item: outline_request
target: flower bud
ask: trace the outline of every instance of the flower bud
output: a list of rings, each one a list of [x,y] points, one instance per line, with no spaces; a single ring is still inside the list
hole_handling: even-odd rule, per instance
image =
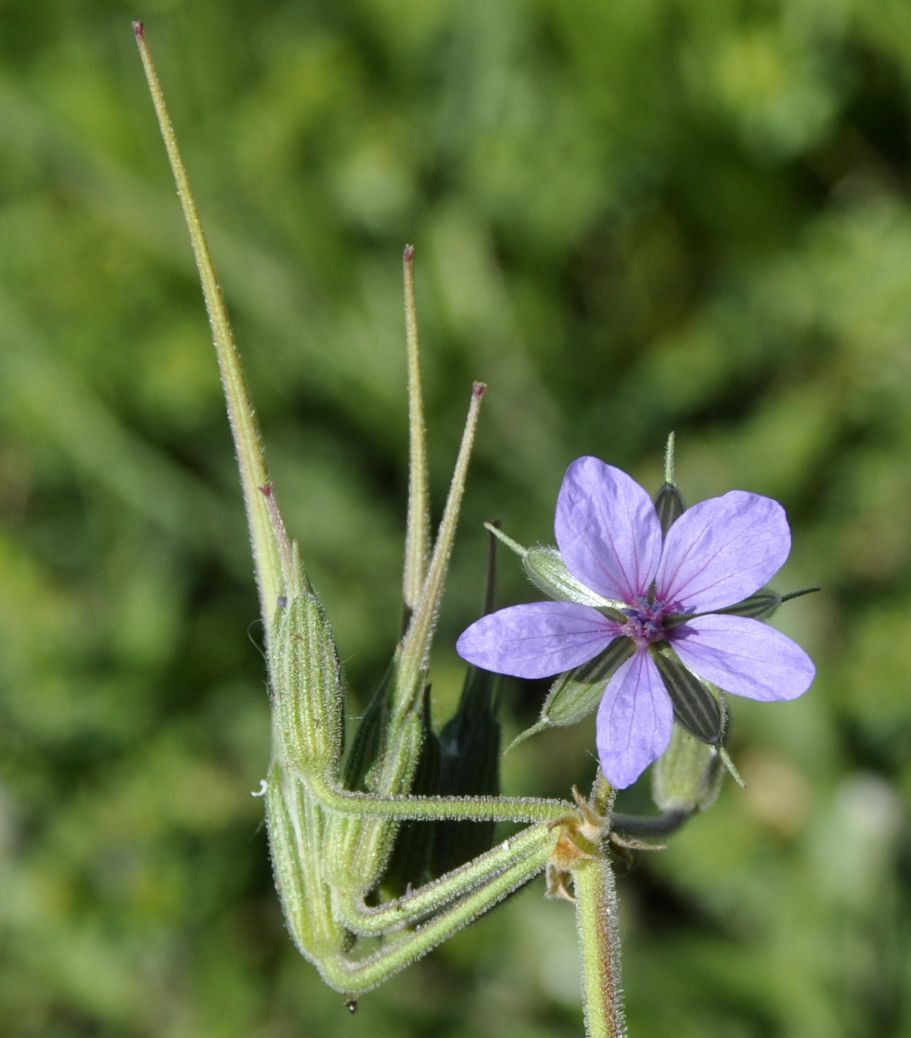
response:
[[[724,772],[720,756],[716,748],[696,739],[681,727],[675,724],[669,746],[655,764],[652,771],[652,795],[654,803],[662,811],[678,811],[688,813],[709,808],[717,796]]]
[[[655,507],[661,526],[662,534],[666,535],[671,526],[685,511],[683,500],[677,487],[672,482],[665,482],[659,490],[655,498]]]

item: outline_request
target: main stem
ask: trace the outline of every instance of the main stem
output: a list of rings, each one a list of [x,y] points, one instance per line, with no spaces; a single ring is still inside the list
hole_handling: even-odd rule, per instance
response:
[[[613,874],[605,846],[597,858],[580,862],[573,871],[577,926],[582,970],[582,990],[587,1038],[623,1038],[627,1033],[623,1012],[620,982],[620,946],[617,919],[618,906]]]
[[[613,824],[613,805],[616,792],[599,770],[588,803],[591,820],[601,826],[594,855],[582,854],[572,867],[582,978],[582,992],[587,1038],[623,1038],[627,1033],[624,1019],[620,983],[621,963],[617,897],[606,838]]]

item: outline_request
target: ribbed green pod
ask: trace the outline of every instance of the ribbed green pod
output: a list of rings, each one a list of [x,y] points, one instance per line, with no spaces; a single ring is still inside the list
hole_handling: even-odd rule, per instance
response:
[[[331,837],[332,854],[346,863],[345,875],[338,877],[339,882],[347,884],[354,895],[363,896],[375,888],[380,881],[388,865],[400,823],[384,817],[357,816],[338,816],[332,820]],[[382,795],[402,795],[411,793],[419,763],[425,734],[424,723],[419,711],[411,710],[395,724],[388,724],[385,729],[381,755],[376,759],[366,775],[366,792],[382,791]]]
[[[336,953],[342,948],[346,935],[333,918],[328,885],[324,879],[324,867],[328,864],[325,846],[325,823],[323,811],[298,777],[285,771],[278,763],[273,763],[267,780],[265,801],[267,826],[274,878],[288,930],[301,953],[317,965],[326,955]]]
[[[368,704],[361,718],[346,757],[343,771],[345,788],[349,790],[367,791],[368,786],[367,776],[380,755],[383,743],[383,738],[388,718],[391,687],[395,671],[394,664],[391,664]]]
[[[282,763],[291,765],[303,774],[337,775],[342,750],[344,689],[335,644],[327,618],[315,593],[306,585],[290,595],[276,610],[269,642],[268,660],[272,701],[278,738],[275,749]]]

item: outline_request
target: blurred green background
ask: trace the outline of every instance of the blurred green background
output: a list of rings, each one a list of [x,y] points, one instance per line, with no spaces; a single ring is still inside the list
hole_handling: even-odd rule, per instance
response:
[[[396,638],[406,442],[400,252],[415,242],[436,507],[444,496],[473,377],[490,384],[434,667],[434,709],[446,718],[461,676],[451,643],[477,612],[485,547],[481,521],[496,516],[519,541],[550,540],[555,492],[569,460],[593,452],[657,488],[666,433],[677,430],[679,480],[690,502],[738,487],[780,498],[793,522],[794,548],[778,587],[823,586],[822,594],[793,603],[775,621],[816,657],[820,676],[803,700],[770,706],[735,701],[733,751],[750,789],[727,785],[716,807],[620,877],[628,1008],[632,1038],[824,1038],[911,1035],[911,897],[909,893],[911,456],[911,7],[906,0],[536,0],[297,0],[147,0],[144,7],[107,0],[0,4],[0,1000],[0,1032],[10,1036],[492,1038],[581,1036],[571,910],[543,899],[541,882],[363,1001],[352,1019],[286,939],[272,885],[256,790],[268,759],[268,717],[246,533],[206,318],[128,20],[144,17],[235,322],[282,504],[336,627],[358,714]],[[507,790],[557,796],[593,777],[591,724],[530,740],[504,761]],[[504,696],[507,738],[535,716],[543,690],[515,685]],[[517,567],[503,560],[501,602],[534,598]]]

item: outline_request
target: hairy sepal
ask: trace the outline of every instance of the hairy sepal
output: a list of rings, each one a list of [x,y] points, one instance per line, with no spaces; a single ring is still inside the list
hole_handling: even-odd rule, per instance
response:
[[[604,598],[576,579],[568,569],[559,552],[555,547],[545,546],[534,546],[527,549],[522,557],[523,566],[529,579],[550,598],[559,601],[567,601],[602,609],[621,610],[623,603]]]
[[[597,709],[607,684],[620,665],[632,654],[633,646],[628,638],[616,638],[609,645],[606,650],[593,660],[558,677],[554,682],[543,705],[539,719],[533,726],[523,732],[509,745],[508,750],[533,735],[551,728],[571,725],[583,720]]]
[[[685,512],[685,506],[678,488],[672,482],[665,482],[659,490],[655,498],[655,507],[663,535],[666,535],[671,526]]]
[[[726,608],[715,610],[715,612],[741,616],[758,620],[766,620],[772,617],[783,602],[783,597],[769,588],[764,588],[739,603]]]

